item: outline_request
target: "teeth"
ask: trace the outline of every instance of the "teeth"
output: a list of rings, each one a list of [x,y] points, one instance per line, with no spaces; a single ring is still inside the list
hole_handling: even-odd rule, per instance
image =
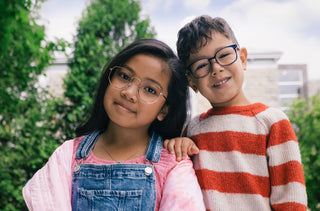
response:
[[[224,80],[218,83],[214,84],[215,87],[219,86],[227,82],[229,80],[227,79]]]

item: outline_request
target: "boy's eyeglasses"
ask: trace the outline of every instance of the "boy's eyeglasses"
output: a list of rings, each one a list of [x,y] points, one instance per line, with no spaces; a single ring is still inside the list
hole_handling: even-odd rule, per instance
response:
[[[212,65],[211,60],[215,59],[216,62],[221,66],[227,66],[232,64],[236,61],[238,56],[237,53],[237,49],[238,45],[234,44],[222,48],[216,52],[214,56],[210,58],[206,58],[200,59],[194,62],[187,67],[187,68],[191,73],[193,77],[197,79],[202,78],[206,76],[210,73],[212,69]]]
[[[133,73],[132,72],[129,68],[125,67],[116,66],[112,68],[110,68],[110,72],[108,78],[110,85],[116,88],[120,89],[124,89],[130,86],[131,86],[135,79],[138,81],[138,85],[137,89],[139,98],[144,102],[148,104],[150,104],[154,103],[158,100],[160,96],[162,96],[167,100],[166,96],[162,93],[162,89],[160,85],[151,80],[141,80],[141,79],[137,77],[133,77]]]

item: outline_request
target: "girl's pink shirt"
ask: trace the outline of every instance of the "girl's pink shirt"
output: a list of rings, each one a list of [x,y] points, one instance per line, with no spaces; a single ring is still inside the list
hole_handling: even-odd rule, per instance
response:
[[[30,210],[72,210],[71,203],[71,192],[73,168],[76,162],[74,158],[74,153],[82,138],[77,138],[66,142],[56,149],[44,167],[42,168],[31,178],[23,189],[23,196],[27,205]],[[157,195],[156,210],[205,210],[201,191],[190,159],[184,160],[180,162],[175,162],[175,156],[169,154],[167,150],[162,149],[161,156],[159,164],[155,163],[154,165],[156,180]],[[91,152],[89,156],[83,163],[106,164],[115,162],[110,161],[106,161],[98,158]],[[128,161],[128,163],[144,163],[145,159],[143,157]]]

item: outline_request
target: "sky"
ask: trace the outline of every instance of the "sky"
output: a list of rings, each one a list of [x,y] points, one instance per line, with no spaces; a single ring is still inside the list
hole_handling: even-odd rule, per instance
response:
[[[320,68],[317,63],[320,62],[320,0],[141,0],[141,4],[142,8],[141,15],[150,17],[152,27],[153,25],[157,34],[156,38],[166,43],[175,50],[175,45],[179,29],[195,17],[202,15],[218,16],[225,18],[232,28],[241,46],[247,48],[249,52],[264,51],[281,52],[282,54],[278,63],[281,64],[306,64],[308,71],[308,80],[320,80]],[[81,18],[82,12],[91,0],[47,0],[42,6],[41,14],[42,18],[42,22],[45,26],[47,35],[49,39],[53,39],[54,37],[63,38],[71,42],[76,34],[77,22]]]

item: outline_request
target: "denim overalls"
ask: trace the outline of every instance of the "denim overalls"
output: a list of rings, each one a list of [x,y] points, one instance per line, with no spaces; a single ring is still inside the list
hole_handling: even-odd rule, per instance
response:
[[[72,184],[72,210],[143,210],[150,211],[155,209],[156,201],[156,194],[155,175],[153,166],[151,162],[157,163],[160,159],[162,147],[162,138],[158,135],[153,133],[146,155],[146,160],[148,164],[129,164],[125,163],[107,164],[85,164],[81,163],[82,159],[86,159],[93,148],[100,134],[99,132],[94,132],[84,137],[76,152],[77,163],[74,168]]]

